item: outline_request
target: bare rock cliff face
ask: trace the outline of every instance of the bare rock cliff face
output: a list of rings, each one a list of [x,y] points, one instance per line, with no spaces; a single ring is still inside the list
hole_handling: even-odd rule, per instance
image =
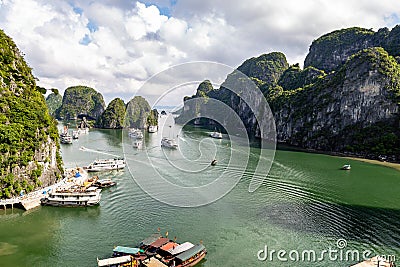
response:
[[[381,122],[387,122],[395,131],[398,118],[397,90],[400,86],[398,73],[399,69],[398,63],[381,48],[374,48],[361,51],[352,58],[337,72],[328,76],[324,80],[297,93],[289,101],[285,101],[284,96],[277,97],[272,103],[276,121],[279,141],[307,148],[335,151],[339,151],[361,140],[354,140],[355,136],[359,134],[360,129],[365,129]]]

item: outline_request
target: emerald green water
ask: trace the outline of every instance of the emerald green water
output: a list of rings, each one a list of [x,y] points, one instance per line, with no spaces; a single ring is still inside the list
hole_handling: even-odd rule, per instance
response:
[[[320,262],[294,261],[283,262],[276,259],[263,261],[257,260],[257,253],[267,245],[268,249],[283,250],[314,250],[318,252],[330,248],[336,248],[337,239],[345,239],[348,243],[345,249],[370,250],[375,254],[396,255],[400,257],[400,173],[390,168],[324,155],[278,150],[270,173],[260,188],[253,193],[247,192],[251,176],[247,172],[232,191],[214,203],[195,208],[173,207],[155,200],[140,189],[128,170],[100,174],[100,178],[111,178],[117,182],[117,186],[103,191],[100,206],[88,208],[66,208],[42,207],[26,212],[17,209],[0,211],[0,266],[96,266],[96,258],[110,257],[114,245],[133,246],[160,227],[162,232],[168,231],[171,238],[176,236],[178,242],[190,241],[194,243],[202,240],[208,251],[206,258],[199,266],[348,266],[355,262],[342,260],[331,261],[327,258]],[[148,155],[142,150],[126,150],[125,155],[133,175],[145,175],[148,168],[143,158],[151,157],[156,166],[170,181],[178,183],[203,184],[212,179],[214,173],[228,171],[233,178],[241,171],[234,168],[226,169],[230,152],[230,140],[208,140],[207,131],[200,129],[189,129],[181,133],[180,147],[185,150],[188,158],[202,157],[196,148],[201,140],[207,139],[203,145],[216,153],[219,162],[215,169],[207,168],[200,174],[183,176],[165,163],[163,157],[167,153],[172,160],[180,151],[164,151],[159,148],[160,134],[145,135]],[[67,167],[86,165],[96,158],[108,158],[99,154],[80,151],[79,147],[84,146],[91,149],[119,155],[123,155],[122,132],[115,130],[92,130],[88,136],[82,136],[70,146],[62,145],[62,154]],[[251,148],[249,168],[256,163],[259,149]],[[351,164],[352,171],[343,171],[338,168],[347,163]]]

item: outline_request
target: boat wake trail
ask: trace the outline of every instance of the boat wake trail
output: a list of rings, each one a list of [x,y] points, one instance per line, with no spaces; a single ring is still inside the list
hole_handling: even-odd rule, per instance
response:
[[[79,150],[87,152],[102,154],[114,157],[119,157],[119,155],[117,155],[101,151],[87,148],[83,146],[82,145],[79,149]]]

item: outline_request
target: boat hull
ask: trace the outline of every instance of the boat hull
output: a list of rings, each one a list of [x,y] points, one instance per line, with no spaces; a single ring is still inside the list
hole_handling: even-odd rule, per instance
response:
[[[126,162],[122,159],[115,159],[113,160],[97,160],[85,167],[83,168],[88,172],[93,172],[108,171],[124,169],[126,166]]]
[[[110,182],[112,183],[102,184],[95,184],[95,186],[102,189],[112,187],[116,185],[116,183],[114,182]]]
[[[53,200],[46,199],[42,199],[41,202],[42,205],[45,206],[65,207],[83,207],[94,206],[99,205],[100,199],[95,201],[87,202],[82,202],[64,201],[64,202]]]
[[[175,266],[178,267],[189,267],[197,265],[206,255],[207,252],[205,250],[200,256],[193,261],[190,262],[185,264],[177,265]]]
[[[91,172],[98,172],[105,171],[120,170],[125,168],[125,165],[121,165],[120,167],[120,165],[117,167],[113,167],[97,168],[84,168],[86,171]]]
[[[217,139],[222,139],[222,134],[220,133],[213,133],[209,135],[211,137]]]
[[[177,149],[177,146],[166,145],[162,144],[161,146],[165,148],[176,149]]]

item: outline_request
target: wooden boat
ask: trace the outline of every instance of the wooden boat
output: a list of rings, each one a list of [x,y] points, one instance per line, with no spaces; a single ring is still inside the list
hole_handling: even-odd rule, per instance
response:
[[[198,244],[193,247],[177,255],[174,260],[174,265],[172,266],[179,267],[185,267],[194,266],[197,264],[206,256],[207,252],[205,247],[201,244]]]
[[[115,257],[104,259],[97,259],[97,266],[100,267],[119,266],[125,266],[138,267],[139,265],[138,261],[134,259],[130,258],[132,257],[128,255],[126,256]]]
[[[158,259],[154,257],[152,257],[147,259],[142,262],[143,266],[148,267],[167,267],[169,266],[163,263],[163,262]]]
[[[117,259],[115,263],[111,260],[105,260],[97,266],[108,266],[107,263],[114,263],[112,266],[124,266],[124,260],[127,260],[128,255],[136,265],[132,266],[159,267],[166,267],[170,266],[179,267],[188,267],[197,265],[206,255],[207,252],[205,247],[201,244],[194,245],[189,242],[187,242],[180,244],[165,237],[163,237],[160,233],[156,233],[141,241],[137,248],[120,246],[114,247],[113,252],[113,258],[117,258],[121,260],[121,264]],[[120,258],[125,257],[127,258]]]
[[[113,250],[113,257],[125,256],[128,255],[132,256],[136,258],[140,258],[140,254],[144,253],[145,252],[141,249],[139,248],[120,246],[116,246]]]

